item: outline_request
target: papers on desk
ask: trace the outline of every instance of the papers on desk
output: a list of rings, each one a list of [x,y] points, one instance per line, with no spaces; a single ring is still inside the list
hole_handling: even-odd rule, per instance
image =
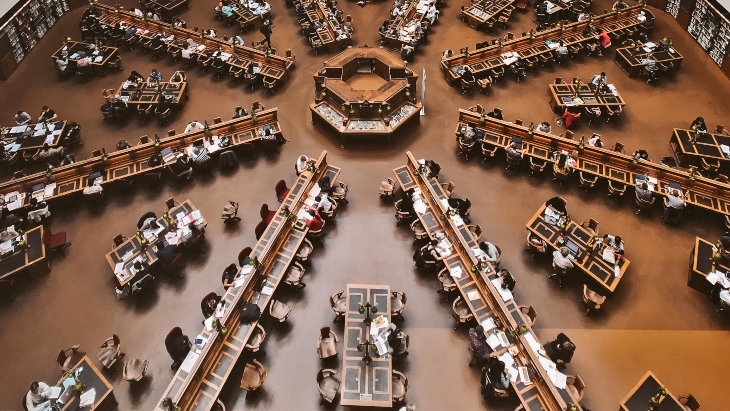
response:
[[[309,213],[304,207],[301,207],[297,213],[297,217],[300,219],[305,220],[307,221],[312,219],[313,218]]]
[[[467,293],[467,298],[468,296],[469,301],[474,301],[480,299],[480,297],[478,291],[474,290]]]
[[[24,199],[27,193],[22,193],[22,194],[17,191],[12,192],[5,195],[5,207],[10,211],[16,210],[21,207]]]
[[[98,56],[94,58],[94,62],[98,63],[102,61],[104,57],[102,56]]]
[[[91,388],[91,389],[81,394],[79,401],[79,407],[82,407],[89,406],[93,405],[96,399],[96,393],[95,388]]]
[[[0,244],[0,254],[6,254],[12,251],[13,249],[12,240],[8,240]]]
[[[226,307],[224,302],[219,302],[216,308],[215,314],[214,314],[216,318],[222,318],[225,314]]]
[[[234,282],[234,288],[239,288],[245,283],[246,277],[247,276],[241,276],[237,278],[236,278]]]
[[[194,341],[195,345],[194,343],[192,350],[193,348],[194,352],[199,354],[202,350],[203,347],[207,344],[208,338],[204,336],[201,334],[199,334]]]
[[[272,295],[274,291],[274,288],[269,286],[264,286],[261,291],[261,294],[264,295]]]
[[[501,278],[496,278],[491,280],[492,283],[499,292],[504,302],[507,302],[513,299],[513,295],[509,289],[502,288],[501,282]]]
[[[710,272],[706,277],[707,281],[714,285],[719,282],[723,288],[730,288],[730,282],[725,274],[716,270],[715,272]]]
[[[451,251],[452,245],[448,238],[443,238],[435,248],[436,251],[443,257],[447,257],[451,255]]]
[[[530,385],[533,383],[530,379],[530,377],[529,372],[527,367],[521,367],[523,366],[519,367],[518,368],[520,382],[524,384],[525,385]]]
[[[413,207],[414,205],[414,210],[420,214],[425,214],[427,210],[427,205],[420,199],[416,201],[414,201]]]
[[[179,239],[177,233],[178,232],[168,232],[165,236],[165,241],[170,245],[176,245],[179,243]]]
[[[311,198],[314,198],[320,194],[321,190],[322,189],[318,186],[320,185],[315,185],[309,192],[308,196]]]
[[[722,152],[726,157],[730,157],[730,146],[728,146],[724,144],[720,144],[720,147]]]
[[[209,331],[209,332],[213,330],[213,323],[214,317],[212,316],[210,317],[209,317],[204,320],[204,324],[207,331]]]
[[[505,65],[510,65],[519,60],[520,57],[518,53],[514,52],[508,52],[503,54],[502,53],[502,57]]]
[[[494,319],[490,317],[481,322],[482,327],[483,327],[485,332],[487,332],[497,327],[496,326]]]
[[[546,40],[545,43],[545,45],[552,49],[556,49],[559,47],[559,43],[557,42],[553,42],[549,40]]]
[[[45,186],[44,191],[44,198],[48,198],[53,196],[55,192],[56,186],[57,186],[55,182]]]
[[[612,94],[615,96],[617,96],[617,91],[614,85],[612,84],[607,84],[607,86]]]
[[[566,389],[567,376],[561,372],[556,369],[552,369],[550,370],[546,370],[549,377],[555,386],[561,389]]]
[[[196,362],[199,356],[200,355],[196,353],[191,350],[188,354],[183,362],[180,367],[181,370],[187,373],[189,373]]]
[[[544,213],[544,218],[547,223],[553,225],[557,225],[561,218],[561,215],[556,212],[550,207],[546,207]]]
[[[459,214],[454,214],[456,215],[451,216],[451,218],[454,222],[457,227],[460,227],[464,225],[464,222],[462,218]]]
[[[61,387],[57,387],[53,386],[55,387],[50,387],[49,399],[55,399],[59,398],[63,390],[63,388]]]
[[[11,128],[10,133],[14,134],[18,133],[22,133],[26,130],[27,126],[23,125],[19,125]]]
[[[461,278],[463,273],[461,267],[459,266],[457,266],[450,269],[450,274],[453,278],[457,278],[459,279]]]
[[[491,334],[487,337],[486,341],[488,345],[493,349],[491,350],[495,350],[500,346],[500,342],[498,338],[495,334]]]
[[[516,383],[518,379],[519,375],[519,373],[517,369],[513,367],[505,367],[505,369],[509,378],[512,383]]]
[[[524,337],[530,347],[533,351],[537,353],[541,348],[541,347],[540,343],[536,340],[532,333],[528,332],[528,333],[524,334]]]
[[[610,247],[604,247],[603,251],[602,252],[602,256],[603,260],[612,264],[615,264],[616,262],[614,250]]]
[[[512,367],[514,364],[514,360],[512,356],[512,355],[507,352],[506,352],[501,355],[498,358],[504,363],[506,367]]]

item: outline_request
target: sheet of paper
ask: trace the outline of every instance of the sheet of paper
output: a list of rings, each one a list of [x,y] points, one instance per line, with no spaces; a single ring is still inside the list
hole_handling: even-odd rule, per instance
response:
[[[546,371],[555,370],[556,368],[556,364],[542,355],[541,354],[538,358],[540,363]]]
[[[502,288],[501,283],[501,279],[497,278],[491,280],[492,283],[499,292],[504,302],[505,302],[509,301],[513,299],[513,296],[510,290]]]
[[[214,317],[211,316],[204,321],[204,325],[205,325],[207,331],[212,331],[213,329],[213,323]]]
[[[480,297],[478,291],[471,291],[467,293],[467,297],[468,297],[470,301],[474,301],[479,299]]]
[[[506,367],[512,367],[514,363],[514,359],[513,359],[512,355],[507,352],[506,352],[499,356],[499,359],[503,362],[504,362]]]
[[[190,351],[181,365],[180,368],[183,371],[189,373],[196,362],[199,356],[200,355],[192,351]]]
[[[244,284],[246,280],[246,276],[242,276],[238,278],[237,278],[234,283],[234,288],[239,288]]]
[[[59,398],[63,390],[62,387],[50,387],[50,391],[49,398],[54,399]]]
[[[556,370],[550,370],[549,372],[548,370],[548,375],[551,380],[555,385],[557,387],[561,389],[565,389],[566,388],[567,376],[561,372]]]
[[[261,293],[263,295],[272,295],[274,291],[274,288],[269,286],[266,286],[262,288]]]
[[[520,382],[526,385],[530,385],[533,383],[530,379],[529,372],[527,367],[518,367],[519,378]]]
[[[516,383],[518,379],[519,373],[517,369],[518,368],[510,367],[506,367],[507,374],[509,378],[512,383]]]
[[[529,333],[524,334],[524,337],[531,349],[535,352],[537,352],[541,347],[540,343],[536,340],[532,333],[527,332]]]
[[[96,393],[95,388],[91,388],[91,389],[81,394],[79,401],[79,407],[83,407],[92,405],[95,401],[96,397]]]
[[[451,217],[457,227],[460,227],[464,225],[464,222],[461,216],[457,214]]]
[[[496,326],[494,319],[490,317],[481,322],[482,327],[484,328],[485,332],[487,332],[497,327]]]
[[[219,303],[217,306],[215,314],[216,319],[217,318],[222,318],[225,314],[225,312],[226,308],[224,303]]]
[[[495,334],[492,334],[488,336],[486,340],[489,346],[494,350],[501,346],[499,340]]]
[[[455,278],[461,278],[462,276],[462,271],[460,266],[455,266],[457,267],[452,267],[450,270],[450,275]]]
[[[320,194],[321,190],[322,189],[318,186],[320,185],[315,185],[310,191],[308,196],[313,198]]]
[[[414,206],[414,210],[420,214],[425,214],[427,210],[427,205],[421,200],[417,200],[419,201],[415,201],[413,205]]]

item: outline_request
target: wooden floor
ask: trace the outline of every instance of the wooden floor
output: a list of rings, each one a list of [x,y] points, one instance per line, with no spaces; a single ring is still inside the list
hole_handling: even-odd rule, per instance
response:
[[[692,392],[707,410],[727,410],[726,375],[730,367],[728,321],[717,314],[707,298],[686,286],[688,260],[695,236],[712,239],[724,232],[717,216],[700,215],[676,228],[662,225],[658,214],[637,217],[630,197],[619,206],[605,198],[605,184],[587,196],[573,184],[555,185],[546,178],[532,178],[504,169],[504,162],[484,166],[479,159],[457,158],[453,132],[458,109],[481,103],[485,108],[502,107],[506,118],[538,123],[557,117],[548,107],[548,85],[555,76],[588,78],[604,70],[628,104],[617,123],[579,124],[573,129],[577,136],[597,131],[606,143],[623,142],[628,152],[645,148],[654,160],[670,155],[668,140],[674,127],[687,127],[696,116],[704,116],[709,126],[730,125],[730,82],[689,35],[668,15],[658,11],[654,41],[668,35],[685,58],[680,73],[656,87],[626,76],[613,62],[613,52],[531,74],[521,84],[508,80],[494,87],[492,95],[464,96],[444,83],[437,66],[443,49],[457,49],[494,37],[471,29],[458,19],[461,3],[450,1],[410,67],[418,74],[428,74],[424,118],[401,131],[390,147],[354,143],[342,150],[337,136],[311,124],[308,104],[314,101],[313,74],[329,56],[310,52],[293,10],[285,8],[284,0],[270,0],[274,17],[272,41],[280,54],[290,47],[298,58],[288,83],[269,96],[193,68],[187,73],[191,100],[169,127],[134,119],[123,125],[105,124],[99,111],[102,89],[118,86],[134,70],[144,74],[157,67],[165,78],[180,67],[167,60],[154,62],[139,50],[122,52],[124,71],[104,78],[57,80],[50,57],[66,35],[78,40],[80,9],[68,13],[51,30],[8,81],[0,83],[0,120],[7,126],[20,108],[35,116],[46,103],[62,118],[80,123],[85,146],[74,151],[82,159],[101,146],[111,150],[121,138],[135,143],[140,135],[183,130],[188,122],[230,117],[236,105],[250,106],[254,100],[279,109],[281,126],[289,141],[277,156],[242,163],[238,169],[178,187],[152,190],[140,185],[131,194],[110,192],[109,207],[99,212],[82,205],[53,209],[52,231],[66,231],[72,244],[66,256],[53,259],[51,275],[32,282],[21,282],[15,302],[0,304],[1,351],[0,410],[16,410],[32,380],[56,381],[61,373],[54,361],[59,349],[78,343],[93,357],[102,341],[116,332],[128,357],[150,359],[150,381],[134,387],[121,379],[121,370],[107,372],[122,411],[149,410],[158,399],[172,376],[163,340],[170,328],[179,326],[192,337],[200,327],[199,301],[210,291],[221,293],[220,274],[243,247],[255,244],[254,230],[262,202],[275,206],[274,186],[279,179],[294,181],[294,161],[301,154],[316,156],[325,148],[330,162],[343,168],[340,179],[350,184],[349,202],[312,257],[304,279],[308,287],[279,296],[294,311],[285,325],[267,326],[266,356],[259,357],[270,372],[261,394],[247,397],[238,386],[242,368],[234,372],[222,397],[229,410],[252,409],[298,411],[340,408],[320,405],[315,380],[320,364],[315,349],[319,327],[333,323],[327,296],[343,290],[347,283],[385,284],[408,295],[404,328],[411,338],[411,353],[401,370],[410,378],[407,399],[421,410],[514,410],[515,402],[484,402],[479,395],[479,371],[468,367],[466,332],[452,330],[451,306],[437,291],[437,281],[417,273],[411,260],[413,235],[407,227],[396,228],[392,205],[381,203],[376,195],[380,182],[405,161],[405,151],[440,162],[442,180],[456,183],[455,195],[473,201],[472,220],[485,228],[484,237],[503,248],[502,264],[517,277],[516,299],[538,310],[536,330],[543,341],[565,332],[578,346],[567,372],[580,375],[587,385],[584,405],[595,411],[616,411],[619,401],[649,369],[676,395]],[[580,296],[582,284],[577,278],[560,289],[549,279],[549,260],[532,261],[524,251],[525,224],[547,197],[565,196],[573,220],[598,219],[601,231],[623,236],[631,268],[598,317],[584,317]],[[145,301],[115,300],[113,274],[104,258],[115,234],[131,235],[138,217],[147,211],[162,212],[167,197],[192,200],[209,220],[207,253],[189,259],[183,281],[161,282]],[[392,1],[360,6],[341,0],[340,7],[355,20],[354,46],[377,46],[378,27],[386,17]],[[190,11],[182,15],[189,27],[216,28],[220,35],[234,33],[213,18],[212,1],[191,0]],[[218,217],[228,199],[239,201],[242,223],[226,230]],[[515,13],[509,24],[516,36],[533,26],[534,11]],[[262,38],[257,29],[242,35],[247,44]],[[596,0],[594,13],[610,7],[612,0]],[[137,5],[136,1],[122,0],[125,9]],[[332,328],[342,338],[342,323]]]

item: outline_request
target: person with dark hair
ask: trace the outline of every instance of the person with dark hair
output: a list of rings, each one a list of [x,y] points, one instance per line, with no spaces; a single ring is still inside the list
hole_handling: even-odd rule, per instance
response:
[[[707,127],[704,118],[700,116],[695,119],[691,124],[690,129],[697,131],[699,133],[706,133],[707,131]]]
[[[170,166],[171,171],[175,174],[177,178],[185,177],[188,181],[192,179],[192,163],[194,162],[193,158],[189,157],[185,154],[181,155],[183,156],[178,157],[176,161]]]
[[[607,77],[605,72],[601,72],[601,73],[593,76],[589,84],[589,86],[592,90],[596,90],[597,88],[602,87],[607,85]]]
[[[30,388],[25,397],[25,406],[28,411],[39,411],[44,409],[43,404],[48,400],[51,393],[50,387],[46,383],[42,382],[33,382],[30,386]]]
[[[629,7],[628,4],[625,3],[624,0],[618,0],[613,4],[612,9],[614,11],[620,11],[625,9]]]
[[[452,197],[447,200],[450,208],[455,209],[462,218],[468,223],[468,216],[471,206],[471,201],[467,199],[465,200],[456,197]]]
[[[50,121],[54,120],[58,117],[54,110],[50,109],[47,105],[44,105],[40,114],[37,122]]]
[[[224,289],[227,290],[235,284],[235,278],[240,271],[234,262],[224,269],[222,276],[222,281]]]
[[[558,368],[564,368],[566,364],[570,362],[574,353],[576,347],[568,337],[561,332],[554,341],[544,344],[543,347],[549,358],[557,363]]]
[[[51,148],[48,143],[44,143],[41,149],[38,153],[38,158],[44,161],[47,161],[63,156],[64,148],[62,147]]]
[[[396,204],[399,212],[411,214],[414,212],[412,195],[414,194],[415,190],[414,188],[409,188],[411,189],[406,190],[402,200]]]
[[[441,169],[440,165],[433,160],[426,160],[425,162],[425,166],[428,167],[429,171],[429,177],[438,177],[438,173],[439,174]]]
[[[567,161],[567,154],[561,153],[559,157],[558,162],[554,164],[553,170],[556,175],[564,176],[568,175],[571,171],[571,167]]]
[[[489,358],[487,366],[482,378],[482,387],[483,385],[482,395],[486,394],[485,389],[491,386],[491,389],[506,390],[510,387],[510,382],[509,378],[505,372],[506,367],[505,363],[497,358]]]
[[[614,253],[620,255],[624,255],[624,244],[620,236],[616,236],[605,234],[603,237],[603,244],[607,247],[613,248]]]
[[[320,192],[326,193],[329,194],[332,190],[331,182],[331,178],[329,176],[325,175],[319,180],[318,184],[320,188]]]
[[[643,201],[647,202],[651,202],[653,197],[653,191],[648,189],[648,184],[644,181],[645,182],[637,183],[635,189],[637,198]]]
[[[499,120],[503,120],[504,118],[502,112],[503,111],[499,108],[495,107],[493,110],[493,111],[487,113],[486,115],[487,117],[494,118]]]
[[[473,82],[475,79],[472,70],[467,66],[465,66],[463,71],[461,75],[461,79],[466,82]]]
[[[546,201],[545,205],[552,208],[552,209],[560,214],[565,215],[567,214],[567,204],[565,200],[561,197],[555,196]]]
[[[21,110],[19,110],[14,117],[14,121],[15,121],[17,125],[26,125],[30,123],[32,119],[30,115],[26,112]]]
[[[265,19],[263,23],[261,24],[260,29],[260,33],[264,35],[265,39],[264,41],[266,42],[269,48],[271,48],[271,41],[270,37],[272,33],[272,28],[271,23],[269,19]]]
[[[603,147],[603,143],[601,139],[599,134],[595,133],[593,133],[591,137],[588,141],[588,144],[595,147],[601,148]]]
[[[212,316],[215,312],[218,305],[222,300],[221,296],[220,296],[215,293],[209,293],[201,302],[201,310],[203,315],[206,319]]]
[[[24,221],[15,214],[6,208],[3,208],[0,217],[0,228],[4,228],[12,225],[13,226],[20,225]]]
[[[316,196],[314,200],[315,201],[314,205],[318,210],[323,212],[328,213],[332,211],[333,205],[331,201],[328,196],[324,193],[323,193]]]
[[[481,324],[474,328],[470,328],[468,332],[469,346],[473,356],[475,358],[479,361],[479,365],[484,365],[493,353],[493,351],[486,341],[486,337],[484,333],[484,328]]]
[[[157,224],[156,223],[157,217],[155,213],[150,211],[143,214],[138,221],[137,226],[139,230],[148,230],[153,228],[153,223],[156,228]]]
[[[407,347],[406,334],[394,324],[392,323],[388,325],[388,334],[387,339],[391,354],[399,354],[403,352]]]

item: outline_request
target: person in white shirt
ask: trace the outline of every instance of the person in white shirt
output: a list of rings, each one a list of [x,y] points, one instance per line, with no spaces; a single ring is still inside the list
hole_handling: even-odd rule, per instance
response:
[[[593,76],[590,82],[593,86],[597,87],[600,85],[604,85],[608,84],[607,81],[606,73],[604,72],[600,72],[602,73]]]
[[[722,305],[727,306],[725,307],[730,307],[730,292],[728,289],[724,289],[720,291],[719,296]]]
[[[559,45],[556,49],[556,53],[560,56],[567,56],[568,54],[568,49],[565,45],[561,39],[559,42]]]
[[[19,236],[19,234],[14,228],[8,227],[4,230],[4,231],[0,232],[0,242],[4,242],[15,238]]]
[[[132,11],[134,14],[141,17],[141,16],[145,16],[144,15],[143,11],[137,8],[133,8]]]
[[[103,188],[101,185],[90,181],[88,186],[84,188],[83,193],[84,195],[88,195],[103,194]]]
[[[16,115],[14,117],[14,121],[15,121],[17,125],[26,125],[30,123],[32,119],[30,115],[26,112],[22,111],[17,111]]]
[[[297,175],[301,174],[307,167],[309,162],[309,158],[305,155],[301,155],[297,160],[295,166],[295,170]]]
[[[229,41],[231,45],[239,46],[243,46],[244,45],[244,41],[241,37],[237,35],[238,36],[231,37]]]
[[[316,196],[314,200],[319,211],[323,212],[328,213],[332,211],[333,204],[332,203],[326,194],[321,194],[317,196]]]
[[[603,147],[603,143],[601,139],[599,134],[595,133],[593,133],[591,137],[588,141],[588,144],[595,147],[601,148]]]
[[[541,123],[540,123],[537,128],[538,131],[546,133],[551,133],[551,126],[549,122],[545,121]]]
[[[68,58],[63,56],[61,57],[56,59],[56,65],[60,72],[65,72],[68,66],[68,62],[69,62]]]
[[[487,242],[481,242],[479,245],[479,249],[474,251],[475,257],[480,260],[484,259],[491,263],[497,263],[500,259],[500,255],[499,251],[493,243]]]
[[[435,3],[431,3],[430,7],[427,12],[426,14],[426,18],[429,19],[431,25],[433,25],[438,18],[440,13],[435,7]]]
[[[553,252],[553,267],[557,269],[566,270],[572,269],[574,266],[572,262],[568,257],[569,253],[569,249],[566,247],[562,247],[559,251],[557,250]]]
[[[44,409],[40,406],[47,401],[50,394],[50,387],[46,383],[42,382],[33,382],[30,387],[30,389],[26,395],[25,400],[25,404],[28,410],[29,411],[34,411]]]
[[[196,120],[193,121],[189,123],[184,131],[184,133],[193,132],[203,131],[205,127],[204,125]]]

